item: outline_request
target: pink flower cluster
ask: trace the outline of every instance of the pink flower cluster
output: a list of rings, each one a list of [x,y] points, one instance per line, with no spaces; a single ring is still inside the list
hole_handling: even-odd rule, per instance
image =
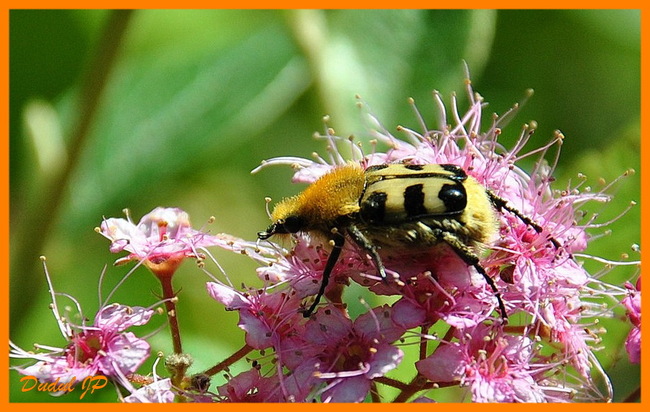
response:
[[[240,327],[245,330],[248,344],[257,349],[274,349],[274,366],[265,373],[276,376],[285,400],[360,401],[376,395],[374,384],[387,382],[386,374],[399,366],[403,359],[402,346],[407,340],[425,347],[416,366],[418,375],[427,379],[421,389],[455,385],[468,388],[474,402],[529,402],[610,399],[611,393],[602,393],[595,382],[603,376],[594,353],[594,333],[588,326],[604,312],[590,309],[618,292],[613,288],[594,293],[590,285],[596,281],[573,256],[586,248],[593,221],[575,221],[584,202],[608,202],[609,196],[603,192],[580,192],[578,186],[555,191],[551,188],[552,176],[563,136],[558,132],[546,146],[525,153],[523,149],[535,130],[525,125],[513,149],[506,149],[499,142],[501,120],[496,117],[488,131],[481,132],[483,102],[467,82],[470,109],[464,114],[458,113],[455,98],[449,120],[442,99],[436,93],[444,127],[421,134],[400,126],[407,139],[397,139],[369,115],[373,137],[389,147],[389,151],[367,154],[329,130],[323,138],[328,141],[329,161],[287,157],[266,160],[262,166],[282,164],[295,168],[294,182],[311,183],[327,172],[350,161],[340,154],[338,146],[352,147],[353,159],[363,167],[389,163],[432,164],[456,164],[532,221],[526,222],[506,210],[500,210],[500,234],[482,255],[481,264],[500,290],[509,316],[507,324],[495,311],[497,299],[482,277],[451,251],[441,247],[424,254],[393,254],[385,259],[386,270],[398,276],[402,283],[388,284],[378,281],[374,267],[359,249],[347,242],[325,292],[331,303],[323,304],[309,320],[300,319],[296,307],[305,307],[304,297],[316,294],[328,254],[327,240],[304,232],[294,236],[290,252],[275,244],[278,253],[263,261],[258,273],[267,286],[241,294],[224,285],[209,285],[210,294],[229,309],[240,311]],[[350,280],[368,288],[373,294],[393,296],[393,304],[376,306],[353,320],[341,297]],[[305,399],[303,387],[294,394],[281,380],[310,368],[310,395]],[[518,160],[534,155],[538,158],[530,175],[518,166]],[[427,332],[432,329],[447,331],[442,339]],[[546,158],[550,151],[557,157],[550,164]]]
[[[625,345],[629,358],[632,363],[640,363],[641,359],[641,277],[637,281],[635,286],[628,282],[624,285],[629,292],[629,295],[622,300],[622,303],[626,309],[628,317],[632,325],[632,329],[629,334],[626,340]]]
[[[100,375],[104,376],[123,386],[131,387],[127,377],[136,372],[149,357],[150,346],[147,341],[126,330],[134,326],[140,326],[148,323],[155,311],[147,308],[126,306],[115,303],[101,307],[91,325],[75,325],[59,313],[56,296],[46,270],[52,296],[52,309],[58,325],[67,344],[61,348],[39,345],[35,345],[42,351],[37,353],[25,351],[12,343],[10,356],[14,358],[37,360],[33,365],[14,367],[20,374],[37,378],[41,382],[54,382],[67,383],[71,381],[80,384],[85,378]],[[79,304],[75,301],[75,307],[80,308]]]
[[[355,161],[362,167],[392,163],[458,165],[506,204],[498,205],[499,234],[478,252],[481,266],[494,282],[505,304],[508,319],[499,314],[496,296],[481,274],[444,245],[415,253],[392,253],[382,256],[386,270],[395,281],[381,282],[372,261],[352,242],[346,242],[325,290],[325,298],[309,318],[302,315],[319,289],[331,247],[327,239],[308,233],[293,234],[291,247],[267,241],[247,241],[224,234],[212,235],[191,228],[187,214],[179,209],[156,208],[137,224],[128,219],[106,218],[97,231],[111,241],[111,252],[129,252],[115,264],[137,261],[168,282],[166,304],[170,323],[175,321],[171,277],[184,258],[206,259],[206,247],[216,246],[252,258],[258,265],[257,273],[264,285],[258,288],[235,288],[229,278],[221,282],[215,275],[206,285],[208,295],[230,311],[237,311],[246,342],[233,361],[247,355],[249,363],[243,372],[231,376],[228,362],[192,376],[185,374],[189,359],[168,378],[136,375],[150,351],[149,343],[125,329],[147,323],[154,311],[115,304],[102,306],[92,326],[67,324],[53,307],[68,346],[33,355],[13,345],[11,357],[37,360],[34,365],[14,368],[21,373],[37,376],[44,382],[103,373],[128,392],[125,402],[169,402],[181,399],[186,402],[337,402],[390,401],[381,386],[397,387],[399,393],[392,401],[436,401],[436,388],[458,386],[473,402],[555,402],[611,400],[611,386],[594,353],[598,343],[597,318],[613,315],[614,302],[620,297],[633,327],[626,344],[632,362],[640,360],[640,286],[627,285],[627,293],[589,274],[579,261],[598,223],[578,218],[586,202],[606,202],[611,198],[604,192],[580,191],[580,184],[557,191],[550,186],[563,137],[559,131],[544,147],[523,151],[535,128],[525,124],[514,147],[508,149],[499,142],[503,124],[517,109],[492,119],[490,127],[482,131],[484,102],[467,81],[468,111],[461,113],[454,95],[449,110],[437,92],[434,99],[439,109],[438,129],[429,129],[422,120],[422,133],[403,127],[397,128],[405,137],[400,140],[387,131],[376,118],[366,112],[370,136],[388,150],[367,153],[327,128],[328,160],[285,157],[265,161],[262,166],[281,164],[295,168],[294,182],[311,183],[340,165]],[[210,377],[226,370],[228,380],[210,391]],[[536,157],[531,174],[519,167],[521,158]],[[180,353],[180,327],[174,322],[171,331]],[[409,364],[407,351],[416,352],[417,360]],[[344,146],[352,151],[348,159],[338,150]],[[517,209],[526,219],[511,212]]]

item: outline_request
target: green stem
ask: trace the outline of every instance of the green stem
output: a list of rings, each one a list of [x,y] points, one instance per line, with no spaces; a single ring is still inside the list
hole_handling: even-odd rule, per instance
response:
[[[64,197],[82,153],[104,89],[111,70],[115,64],[117,53],[132,14],[132,10],[119,10],[110,12],[95,55],[87,71],[83,81],[77,105],[78,119],[72,130],[69,141],[67,156],[68,160],[62,167],[59,173],[50,177],[41,190],[27,202],[25,218],[11,236],[18,241],[15,245],[11,258],[12,267],[10,296],[11,313],[10,321],[12,327],[19,327],[26,316],[35,297],[40,292],[40,288],[33,286],[43,284],[42,272],[39,268],[40,261],[38,257],[42,254],[61,209]]]

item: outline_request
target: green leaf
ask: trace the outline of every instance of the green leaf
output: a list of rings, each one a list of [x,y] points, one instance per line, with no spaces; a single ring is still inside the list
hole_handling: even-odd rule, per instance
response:
[[[115,71],[104,101],[104,109],[97,118],[94,135],[72,184],[71,205],[67,213],[82,221],[100,216],[112,205],[123,207],[145,194],[165,193],[183,178],[189,179],[200,170],[209,169],[251,141],[288,108],[304,92],[310,81],[305,65],[282,28],[277,25],[263,27],[247,39],[224,50],[219,50],[197,59],[180,61],[175,57],[165,62],[132,58]]]
[[[463,61],[467,61],[472,72],[480,72],[487,59],[493,36],[495,11],[483,11],[371,10],[346,10],[326,11],[308,10],[289,13],[289,19],[297,40],[307,57],[322,101],[336,128],[349,132],[362,130],[354,103],[354,96],[358,94],[372,107],[372,111],[390,127],[415,118],[406,102],[407,96],[424,101],[424,106],[432,105],[431,91],[436,88],[447,92],[458,88],[465,76]]]

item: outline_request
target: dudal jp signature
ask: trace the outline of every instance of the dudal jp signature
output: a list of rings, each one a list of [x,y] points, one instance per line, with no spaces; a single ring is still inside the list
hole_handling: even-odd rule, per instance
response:
[[[78,383],[76,377],[72,377],[69,382],[60,382],[59,378],[52,382],[40,382],[35,376],[24,376],[19,381],[23,383],[22,392],[26,392],[34,390],[34,389],[40,392],[58,393],[69,393],[75,390]],[[96,390],[104,388],[108,382],[107,376],[99,375],[85,377],[80,386],[82,392],[79,399],[83,399],[88,391],[92,394]]]

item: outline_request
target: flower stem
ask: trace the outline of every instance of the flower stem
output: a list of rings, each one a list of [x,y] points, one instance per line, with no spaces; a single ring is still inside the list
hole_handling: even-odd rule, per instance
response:
[[[373,381],[371,383],[371,388],[370,392],[371,398],[373,403],[381,403],[381,399],[378,392],[376,383],[377,382]]]
[[[179,354],[183,353],[182,348],[181,338],[176,309],[176,296],[172,286],[172,276],[161,276],[157,278],[161,281],[163,296],[167,312],[171,333],[173,343],[174,353]]]
[[[375,382],[379,383],[399,389],[403,391],[407,389],[408,388],[408,384],[398,380],[384,376],[380,376],[380,377],[373,378]]]
[[[231,365],[255,349],[247,344],[244,345],[244,346],[232,355],[223,361],[217,364],[204,372],[205,375],[212,376],[221,371],[227,369]]]
[[[420,341],[419,350],[419,359],[422,360],[426,358],[427,356],[427,347],[428,339],[423,339]],[[430,325],[423,325],[421,328],[421,336],[425,336],[428,334],[429,326]]]
[[[410,383],[404,388],[402,390],[393,401],[393,403],[401,403],[405,402],[412,396],[419,391],[425,388],[427,383],[427,379],[425,377],[418,373]]]

